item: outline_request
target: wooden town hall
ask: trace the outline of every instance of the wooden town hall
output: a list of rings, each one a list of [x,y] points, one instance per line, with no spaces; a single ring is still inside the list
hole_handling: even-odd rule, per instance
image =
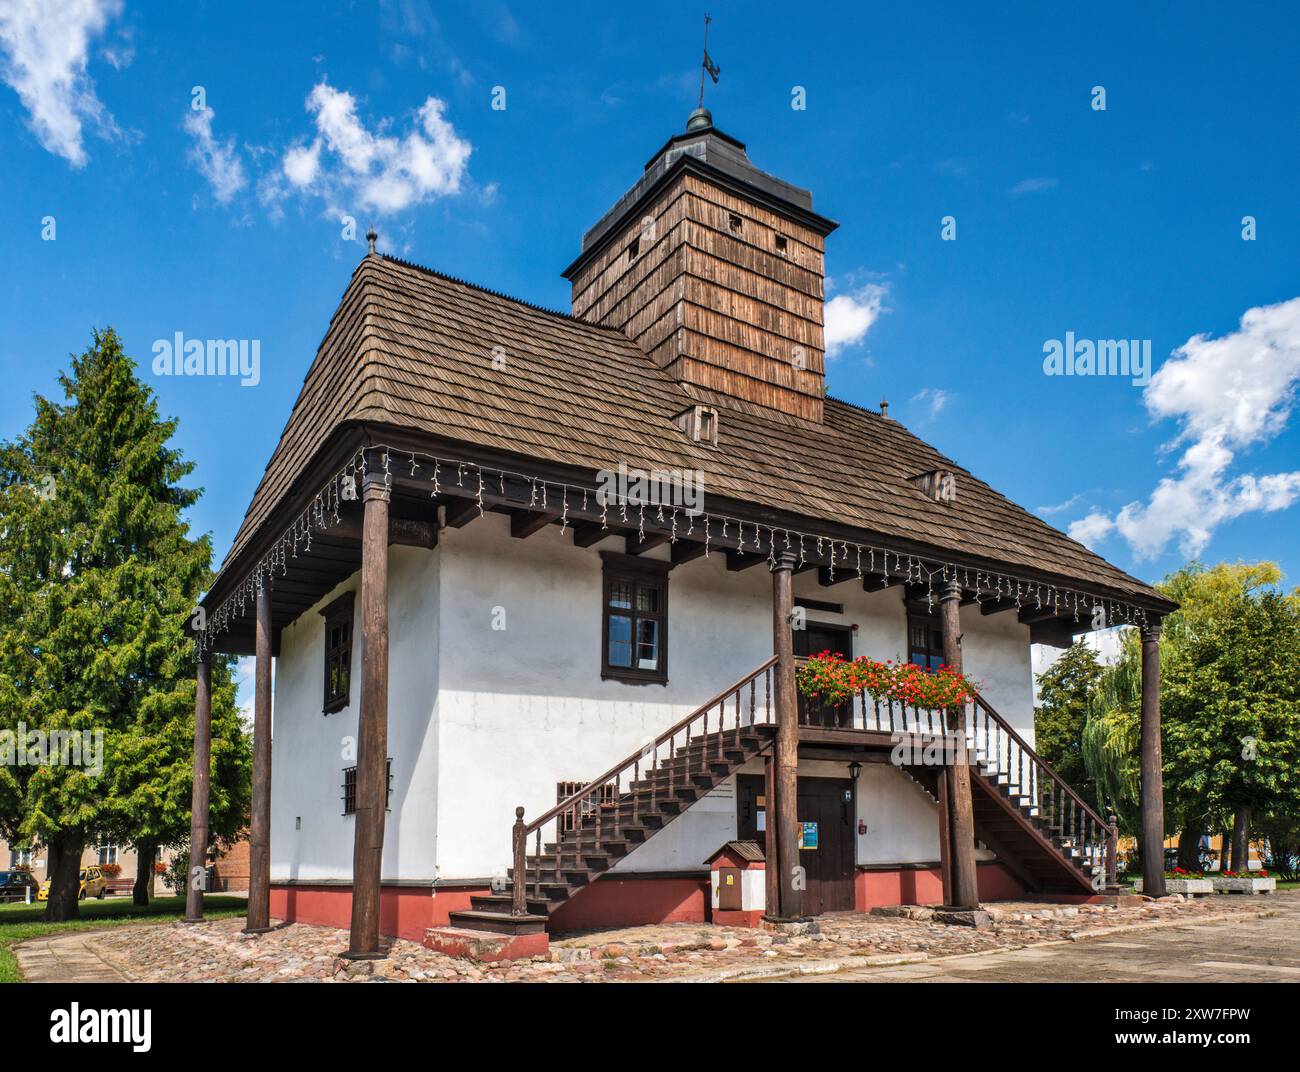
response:
[[[766,173],[700,107],[589,232],[569,268],[573,312],[555,313],[374,251],[358,263],[205,606],[199,651],[193,843],[206,842],[210,654],[256,654],[255,751],[248,930],[286,920],[351,927],[350,956],[380,956],[384,934],[490,958],[536,954],[555,930],[694,919],[750,925],[907,902],[971,909],[1000,897],[1094,898],[1114,860],[1114,831],[1033,750],[1031,643],[1061,645],[1100,625],[1133,624],[1144,636],[1143,817],[1149,843],[1161,843],[1157,642],[1168,600],[1006,499],[887,416],[828,396],[824,387],[824,245],[836,224],[814,210],[811,193]],[[834,707],[806,702],[794,688],[799,658],[824,651],[962,668],[982,689],[966,707],[937,713],[859,697]],[[1162,891],[1162,862],[1154,859],[1146,889]],[[202,890],[190,891],[189,916],[202,915]]]

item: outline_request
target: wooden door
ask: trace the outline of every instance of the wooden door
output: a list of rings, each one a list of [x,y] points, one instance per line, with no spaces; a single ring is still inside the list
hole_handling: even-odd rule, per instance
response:
[[[851,911],[854,907],[854,851],[851,809],[851,784],[848,779],[800,778],[798,782],[798,801],[797,816],[801,831],[808,830],[798,856],[808,882],[803,897],[804,914],[815,915],[833,911]]]

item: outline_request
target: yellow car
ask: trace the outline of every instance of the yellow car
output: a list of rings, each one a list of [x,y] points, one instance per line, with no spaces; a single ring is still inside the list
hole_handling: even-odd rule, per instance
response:
[[[79,873],[79,886],[78,899],[83,900],[90,896],[102,899],[107,895],[108,882],[101,869],[97,864],[81,869]],[[41,885],[37,897],[37,901],[47,901],[49,896],[50,880],[46,879]]]

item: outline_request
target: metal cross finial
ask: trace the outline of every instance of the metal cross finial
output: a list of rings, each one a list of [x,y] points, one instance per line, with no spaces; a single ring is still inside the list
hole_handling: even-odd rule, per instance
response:
[[[703,110],[703,101],[705,85],[705,74],[709,75],[715,84],[719,81],[720,69],[711,59],[707,51],[708,28],[712,20],[709,14],[704,14],[704,47],[701,68],[699,103],[699,108]]]

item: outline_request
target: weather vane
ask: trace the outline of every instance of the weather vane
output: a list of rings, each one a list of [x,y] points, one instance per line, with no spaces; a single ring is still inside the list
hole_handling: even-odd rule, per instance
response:
[[[699,108],[703,108],[706,72],[711,78],[714,84],[719,82],[720,69],[711,59],[707,50],[708,28],[712,20],[709,14],[704,14],[704,46],[700,84]]]

